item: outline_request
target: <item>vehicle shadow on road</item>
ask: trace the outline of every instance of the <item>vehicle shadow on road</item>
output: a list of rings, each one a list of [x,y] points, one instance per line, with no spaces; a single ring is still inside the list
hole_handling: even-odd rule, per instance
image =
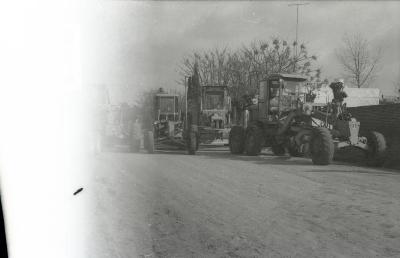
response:
[[[196,155],[206,158],[218,160],[223,159],[227,159],[235,161],[239,161],[250,162],[254,164],[269,165],[300,166],[306,167],[310,165],[310,168],[303,172],[320,173],[360,173],[382,175],[392,174],[395,175],[400,175],[400,171],[392,168],[386,168],[378,167],[380,168],[367,167],[365,164],[365,158],[362,152],[349,154],[347,151],[340,151],[335,154],[334,165],[344,166],[343,169],[333,169],[329,166],[321,166],[313,165],[311,159],[292,157],[288,155],[282,156],[275,156],[267,150],[264,150],[259,156],[235,155],[230,153],[229,149],[225,147],[205,147],[201,146]],[[118,148],[111,148],[102,152],[115,153],[137,154],[148,155],[177,155],[175,156],[187,155],[187,151],[178,149],[157,149],[154,154],[149,154],[144,150],[142,148],[139,152],[131,153],[128,148],[118,146]]]
[[[320,173],[360,173],[382,175],[392,174],[393,175],[400,175],[400,171],[394,169],[386,168],[378,167],[380,168],[366,167],[359,158],[354,162],[350,162],[349,159],[345,160],[335,157],[334,165],[344,166],[343,169],[334,169],[330,166],[323,166],[313,165],[311,159],[303,158],[291,157],[287,155],[283,156],[275,156],[267,152],[263,152],[258,156],[234,155],[229,152],[229,150],[223,151],[205,150],[198,153],[198,154],[207,158],[214,159],[226,159],[240,161],[244,161],[251,162],[257,164],[274,165],[297,166],[308,166],[313,167],[303,172]],[[380,171],[375,171],[378,169]]]
[[[214,150],[206,151],[206,150],[198,153],[198,154],[207,158],[214,159],[228,159],[232,160],[252,162],[258,164],[286,165],[302,165],[306,166],[309,165],[313,165],[309,159],[299,158],[293,158],[289,156],[275,156],[271,154],[267,153],[262,153],[257,156],[236,155],[230,154],[229,150],[225,151],[212,151]]]
[[[138,151],[131,151],[128,146],[116,146],[112,147],[105,148],[100,152],[105,153],[116,153],[145,154],[150,154],[143,148],[142,148]],[[187,153],[186,150],[184,150],[176,148],[171,148],[169,149],[158,149],[153,152],[156,154],[164,154],[179,155],[183,155]]]

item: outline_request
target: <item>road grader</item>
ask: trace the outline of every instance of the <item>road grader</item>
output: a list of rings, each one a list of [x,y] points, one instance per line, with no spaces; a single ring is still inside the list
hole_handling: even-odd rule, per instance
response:
[[[171,148],[173,146],[184,150],[186,147],[187,130],[185,130],[185,121],[182,120],[182,113],[179,104],[179,95],[165,92],[161,89],[155,94],[153,103],[154,105],[154,118],[150,127],[145,130],[144,145],[145,149],[150,153],[152,153],[157,149]]]
[[[149,153],[153,153],[156,149],[162,149],[176,147],[179,149],[186,149],[189,154],[193,155],[198,149],[200,144],[210,144],[215,140],[224,138],[224,135],[229,133],[230,117],[230,100],[226,86],[210,85],[201,86],[199,80],[197,65],[195,65],[193,76],[186,78],[187,89],[186,87],[185,101],[186,107],[184,108],[179,103],[179,96],[176,94],[171,94],[161,91],[155,94],[154,103],[154,119],[151,127],[146,129],[144,140],[144,146]]]
[[[270,147],[275,155],[283,155],[288,151],[291,156],[297,157],[301,156],[310,157],[315,165],[327,165],[332,162],[335,150],[347,147],[361,148],[366,153],[368,166],[379,166],[383,164],[385,158],[386,144],[384,136],[380,133],[373,131],[364,136],[359,135],[360,123],[346,111],[346,105],[342,103],[346,95],[343,89],[343,83],[337,82],[330,85],[335,97],[328,103],[323,105],[314,103],[315,94],[306,86],[307,78],[301,75],[289,74],[272,74],[265,80],[259,83],[259,95],[257,103],[247,106],[245,110],[246,115],[242,125],[236,125],[232,127],[229,136],[229,145],[231,153],[236,154],[258,155],[264,147]]]
[[[105,105],[97,108],[97,115],[98,133],[97,145],[98,151],[114,148],[118,146],[127,146],[130,152],[138,152],[140,148],[141,134],[141,128],[138,122],[138,112],[137,108],[128,105],[125,103],[120,105]]]

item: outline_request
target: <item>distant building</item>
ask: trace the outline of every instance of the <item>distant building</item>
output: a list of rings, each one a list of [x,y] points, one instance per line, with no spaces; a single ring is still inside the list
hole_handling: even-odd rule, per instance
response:
[[[381,93],[380,89],[374,88],[353,88],[345,87],[344,90],[347,93],[348,97],[344,99],[344,103],[346,103],[347,107],[367,106],[370,105],[379,105],[381,98]],[[326,103],[330,102],[333,98],[333,94],[331,89],[328,85],[324,85],[316,91],[316,97],[314,101],[316,103]]]
[[[383,104],[399,103],[400,103],[400,97],[398,96],[386,96],[382,95],[382,98],[380,103]]]

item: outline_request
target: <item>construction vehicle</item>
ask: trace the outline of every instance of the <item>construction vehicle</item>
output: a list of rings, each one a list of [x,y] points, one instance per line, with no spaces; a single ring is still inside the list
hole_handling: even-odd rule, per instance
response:
[[[165,92],[161,87],[158,92],[154,96],[154,120],[150,128],[146,132],[144,144],[145,149],[150,153],[152,153],[157,149],[174,146],[181,149],[186,149],[186,142],[184,138],[184,123],[181,118],[182,118],[181,110],[179,104],[179,95]]]
[[[200,137],[198,129],[199,119],[200,119],[199,115],[200,99],[199,101],[200,91],[197,73],[196,74],[188,78],[188,83],[186,97],[186,107],[183,113],[179,101],[179,95],[165,92],[161,87],[155,95],[153,103],[154,107],[154,118],[152,124],[145,129],[144,146],[148,153],[154,153],[155,149],[169,148],[174,147],[187,150],[188,154],[194,155],[199,146],[199,139]]]
[[[200,135],[200,139],[201,143],[211,144],[215,141],[218,140],[223,143],[225,139],[228,140],[229,133],[231,120],[230,116],[231,114],[231,105],[230,98],[228,94],[228,87],[219,85],[206,85],[201,87],[201,97],[200,112],[201,116],[199,129]]]
[[[186,149],[189,154],[193,155],[198,149],[200,144],[209,144],[218,139],[228,138],[230,119],[230,100],[226,86],[200,86],[197,64],[195,66],[193,76],[188,77],[186,81],[186,86],[185,102],[186,106],[184,109],[179,102],[179,95],[164,92],[161,88],[154,96],[154,118],[151,128],[146,129],[144,145],[148,152],[152,153],[157,149],[168,148],[175,147],[179,149]]]
[[[231,121],[231,102],[228,93],[228,87],[225,85],[200,85],[197,63],[194,66],[194,75],[188,78],[188,89],[187,93],[188,113],[187,120],[192,132],[195,132],[197,148],[201,144],[211,145],[224,143],[225,138],[228,145],[228,141]]]
[[[249,105],[245,111],[248,115],[242,125],[236,125],[232,127],[229,137],[229,144],[231,153],[236,154],[258,155],[264,147],[270,147],[275,155],[284,155],[288,151],[291,156],[303,156],[310,157],[315,165],[327,165],[332,162],[335,150],[350,146],[364,150],[367,156],[368,165],[378,166],[383,164],[385,156],[386,144],[384,136],[376,131],[364,136],[359,135],[360,123],[347,112],[342,100],[345,96],[343,89],[343,84],[337,83],[331,85],[334,92],[334,98],[328,104],[317,104],[313,103],[315,95],[306,85],[307,77],[293,74],[272,74],[265,80],[260,82],[257,104]]]
[[[139,151],[142,136],[140,125],[138,122],[139,111],[137,107],[128,105],[127,103],[121,103],[120,105],[112,104],[109,92],[105,85],[90,85],[85,93],[89,110],[89,127],[91,131],[93,141],[92,144],[92,148],[97,152],[109,149],[114,149],[119,146],[128,147],[131,152],[135,152]]]
[[[109,105],[103,106],[103,109],[99,111],[101,112],[103,117],[103,127],[101,135],[100,144],[101,150],[112,148],[116,146],[128,146],[130,152],[138,152],[140,148],[142,135],[141,132],[141,128],[140,124],[138,120],[137,110],[133,107],[126,104],[122,104],[120,105]]]

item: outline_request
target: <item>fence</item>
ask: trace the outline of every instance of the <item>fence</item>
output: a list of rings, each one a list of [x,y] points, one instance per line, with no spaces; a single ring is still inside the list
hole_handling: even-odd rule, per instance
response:
[[[387,137],[393,137],[400,136],[400,103],[398,104],[375,105],[371,106],[364,106],[348,108],[348,110],[357,120],[361,122],[360,134],[365,134],[366,132],[374,130],[382,133]]]

